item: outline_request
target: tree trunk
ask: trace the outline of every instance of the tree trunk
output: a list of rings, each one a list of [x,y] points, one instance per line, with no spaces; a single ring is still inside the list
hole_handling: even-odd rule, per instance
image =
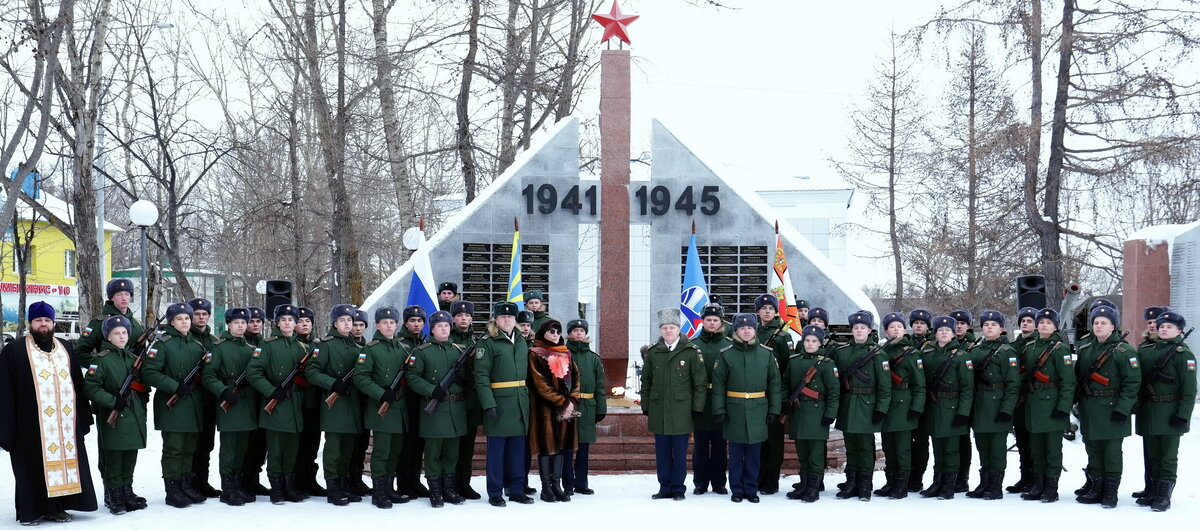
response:
[[[1056,307],[1062,295],[1064,282],[1061,245],[1060,198],[1062,183],[1062,173],[1065,160],[1064,138],[1067,126],[1067,108],[1074,35],[1074,0],[1065,0],[1061,23],[1061,39],[1059,45],[1059,64],[1056,81],[1056,90],[1052,116],[1050,148],[1046,176],[1044,184],[1042,211],[1040,218],[1033,225],[1039,236],[1039,245],[1043,260],[1043,273],[1046,277],[1048,301],[1052,307]]]
[[[288,173],[290,185],[290,208],[286,209],[291,213],[292,241],[292,259],[294,290],[294,302],[298,304],[306,304],[305,295],[307,293],[306,270],[302,256],[303,240],[301,194],[300,165],[298,149],[300,138],[300,129],[298,116],[300,100],[300,73],[298,65],[293,73],[291,96],[291,104],[288,110]]]
[[[967,164],[968,191],[967,195],[968,241],[966,252],[967,270],[967,279],[966,306],[973,310],[977,297],[979,285],[979,268],[977,264],[977,248],[978,214],[977,209],[979,176],[977,170],[977,124],[978,72],[982,41],[972,34],[968,60],[968,121]]]
[[[464,187],[466,196],[464,201],[469,205],[476,197],[476,165],[473,155],[473,140],[470,129],[469,108],[470,91],[478,46],[478,26],[480,14],[480,0],[471,0],[470,14],[467,33],[468,41],[468,50],[463,62],[461,83],[456,105],[457,129],[456,133],[457,149],[462,166]]]
[[[895,273],[895,285],[893,307],[893,311],[900,311],[904,303],[903,264],[902,255],[900,249],[901,244],[898,229],[896,200],[897,196],[897,181],[899,177],[897,163],[897,118],[899,101],[898,86],[898,80],[899,72],[894,41],[892,51],[889,101],[888,160],[888,196],[889,234],[892,250]]]
[[[513,133],[516,126],[515,119],[515,108],[519,91],[519,85],[516,79],[516,73],[521,61],[520,55],[521,51],[519,34],[516,26],[520,0],[509,0],[509,8],[506,20],[506,44],[503,62],[503,69],[500,87],[501,93],[501,108],[499,149],[497,173],[503,172],[515,160],[516,146],[513,140]]]
[[[392,64],[387,49],[388,42],[387,19],[392,3],[385,4],[385,0],[372,0],[373,8],[373,32],[375,51],[375,63],[384,135],[393,182],[398,194],[398,205],[402,226],[416,226],[416,220],[414,199],[402,143],[402,130],[398,120],[399,114],[395,100],[395,90],[392,75]],[[468,196],[472,195],[473,189],[468,187]]]
[[[524,97],[525,103],[522,110],[522,131],[520,144],[522,149],[529,149],[533,128],[533,111],[535,104],[535,77],[536,65],[539,55],[539,47],[538,33],[541,14],[538,0],[532,0],[529,36],[529,47],[528,56],[525,61],[525,70],[522,77],[522,86],[524,90]]]

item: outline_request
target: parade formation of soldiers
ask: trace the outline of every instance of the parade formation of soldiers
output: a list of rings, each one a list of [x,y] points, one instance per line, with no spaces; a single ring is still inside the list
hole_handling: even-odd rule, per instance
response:
[[[587,321],[550,318],[539,290],[524,292],[525,310],[508,301],[493,304],[484,335],[473,334],[474,303],[458,300],[456,284],[439,285],[439,310],[427,315],[422,306],[376,308],[373,339],[366,342],[367,314],[350,305],[333,306],[325,334],[313,333],[314,311],[285,302],[268,314],[260,307],[230,307],[222,316],[227,329],[218,337],[211,333],[212,303],[202,298],[168,305],[161,322],[146,328],[129,311],[133,283],[119,278],[109,283],[105,307],[71,349],[44,334],[55,318],[49,306],[30,306],[31,339],[5,347],[4,377],[24,371],[24,348],[40,351],[79,387],[78,414],[95,417],[105,506],[115,515],[148,507],[132,487],[139,451],[147,447],[149,409],[162,439],[161,465],[167,505],[182,508],[214,498],[237,507],[266,496],[275,505],[321,496],[338,507],[365,499],[383,510],[425,496],[434,508],[483,498],[496,507],[535,503],[528,478],[536,457],[542,502],[569,502],[574,494],[590,495],[588,451],[607,412],[602,363],[589,344]],[[1003,312],[957,310],[943,317],[922,309],[883,315],[878,327],[870,311],[849,314],[849,341],[833,342],[828,311],[799,300],[800,340],[795,343],[775,297],[766,293],[755,300],[756,313],[727,315],[717,302],[702,309],[702,330],[692,340],[681,333],[682,315],[677,308],[658,312],[660,338],[642,350],[641,408],[654,439],[659,489],[651,498],[685,500],[689,445],[693,445],[693,494],[728,494],[735,504],[777,493],[788,438],[799,462],[799,479],[785,497],[811,503],[822,497],[830,427],[841,430],[846,450],[845,478],[834,495],[840,499],[927,497],[1001,499],[1005,491],[1031,501],[1058,501],[1064,435],[1073,411],[1079,419],[1088,462],[1077,502],[1115,507],[1122,476],[1122,439],[1141,435],[1146,475],[1136,503],[1160,512],[1169,509],[1176,480],[1180,437],[1188,432],[1196,393],[1196,359],[1184,342],[1185,317],[1162,306],[1144,310],[1145,334],[1128,341],[1116,305],[1098,298],[1088,310],[1088,333],[1072,346],[1052,309],[1022,308],[1013,334]],[[18,520],[32,525],[42,518],[69,519],[61,509],[88,509],[88,502],[23,502],[21,490],[54,481],[33,473],[18,473]],[[486,491],[482,495],[469,485],[478,428],[486,437]],[[1009,431],[1015,432],[1020,457],[1019,480],[1005,488]],[[875,488],[876,433],[881,433],[885,483]],[[210,456],[219,434],[218,489],[210,484]],[[12,419],[5,419],[0,440],[13,453]],[[972,452],[980,458],[976,487],[970,488]],[[86,483],[70,493],[87,497],[91,486]],[[11,395],[18,419],[23,395]],[[932,447],[932,482],[924,483]]]

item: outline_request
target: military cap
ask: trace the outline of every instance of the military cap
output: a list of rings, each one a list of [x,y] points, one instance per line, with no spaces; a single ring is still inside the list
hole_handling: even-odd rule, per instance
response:
[[[758,319],[756,315],[748,313],[742,313],[734,316],[733,323],[733,327],[735,331],[740,328],[745,327],[752,327],[757,328],[758,324]]]
[[[815,336],[819,341],[824,342],[826,334],[825,330],[817,326],[810,325],[804,327],[802,331],[802,338],[808,336]]]
[[[1027,317],[1033,319],[1036,323],[1037,314],[1038,310],[1032,307],[1027,306],[1020,309],[1018,313],[1018,322],[1022,319]]]
[[[701,316],[702,319],[710,316],[714,316],[720,318],[724,318],[723,308],[718,305],[713,305],[711,304],[706,306],[702,309]]]
[[[357,310],[353,305],[347,304],[338,304],[333,307],[330,312],[329,320],[331,324],[337,321],[337,319],[343,316],[350,317],[353,322]]]
[[[101,329],[104,338],[107,339],[110,333],[115,329],[121,327],[125,328],[127,332],[131,332],[131,324],[128,318],[120,315],[115,315],[109,317],[103,321]]]
[[[931,329],[935,331],[940,328],[944,327],[954,331],[957,323],[956,319],[948,316],[939,316],[932,319]]]
[[[311,322],[315,317],[315,312],[310,308],[303,306],[299,306],[297,309],[297,319],[308,318]]]
[[[206,299],[197,297],[187,301],[186,303],[192,308],[193,312],[198,311],[205,311],[211,314],[212,312],[212,302]]]
[[[657,312],[658,322],[658,327],[669,325],[681,326],[682,320],[682,313],[678,308],[672,307],[662,309]]]
[[[914,309],[909,314],[908,320],[910,325],[918,321],[925,322],[927,326],[932,326],[933,315],[929,310],[923,309]]]
[[[512,302],[503,301],[495,303],[492,308],[492,314],[493,318],[504,316],[512,316],[517,317],[520,311],[517,305]]]
[[[856,324],[863,324],[873,329],[874,325],[873,315],[869,312],[863,311],[858,311],[851,314],[848,318],[848,323],[851,327]]]
[[[756,297],[754,304],[755,311],[757,311],[764,306],[770,306],[773,308],[778,309],[778,299],[774,296],[770,294],[764,294]]]
[[[249,315],[250,319],[254,319],[267,320],[266,314],[265,310],[261,307],[257,306],[248,306]]]
[[[356,309],[354,319],[353,317],[354,322],[358,322],[369,323],[368,316],[366,312],[360,309]]]
[[[374,317],[375,322],[378,323],[385,319],[390,319],[397,322],[401,312],[396,308],[392,306],[384,306],[376,309]]]
[[[453,282],[442,282],[439,284],[438,291],[439,293],[443,291],[450,291],[457,294],[458,290],[457,285]]]
[[[1168,310],[1161,313],[1156,319],[1156,325],[1160,326],[1164,323],[1170,323],[1181,329],[1186,326],[1186,321],[1182,315],[1173,311]]]
[[[453,316],[463,313],[473,314],[475,309],[473,302],[459,300],[451,303],[450,309],[449,313]]]
[[[250,310],[244,307],[230,307],[225,312],[224,319],[227,324],[234,320],[242,319],[248,322],[251,317],[251,313]]]
[[[886,330],[891,322],[898,322],[904,325],[905,321],[903,314],[898,312],[891,312],[883,316],[881,320],[881,328]]]
[[[48,318],[51,320],[55,320],[55,310],[51,305],[43,301],[37,301],[30,305],[27,311],[27,319],[31,322],[38,318]]]
[[[815,318],[819,318],[824,323],[828,326],[830,322],[828,314],[825,308],[818,307],[810,309],[808,318],[810,322]]]
[[[444,310],[440,310],[435,312],[429,316],[429,323],[430,327],[431,327],[439,323],[443,323],[452,324],[452,317],[450,313]]]
[[[523,292],[523,300],[526,301],[537,299],[538,300],[544,300],[544,296],[541,290],[534,289]]]
[[[809,308],[809,303],[805,300],[797,297],[795,301],[795,305],[796,309]]]
[[[963,309],[957,309],[952,311],[947,315],[953,318],[958,322],[964,322],[968,324],[968,326],[972,325],[973,321],[973,316],[971,312],[967,310]]]
[[[986,310],[981,313],[979,319],[980,325],[989,321],[995,322],[1002,328],[1006,327],[1006,317],[1002,312],[994,310]]]
[[[516,320],[518,324],[525,323],[532,324],[535,319],[533,312],[530,310],[520,310],[516,315]]]
[[[721,305],[721,299],[720,295],[715,294],[711,294],[710,293],[709,298],[710,305]]]
[[[288,304],[282,304],[275,307],[274,312],[274,319],[272,320],[278,321],[279,318],[285,316],[290,316],[294,318],[298,318],[298,310],[297,306]]]
[[[1094,307],[1090,312],[1088,321],[1090,325],[1096,318],[1101,317],[1106,318],[1115,326],[1120,326],[1120,318],[1119,311],[1115,308],[1103,305]]]
[[[568,333],[577,328],[582,328],[586,334],[589,330],[588,321],[581,319],[575,319],[568,321],[566,329]]]
[[[1164,312],[1169,311],[1169,308],[1162,306],[1150,306],[1143,309],[1144,316],[1143,320],[1148,321],[1155,320]]]
[[[106,296],[110,301],[116,293],[124,291],[130,293],[132,296],[134,287],[131,280],[123,278],[117,278],[108,282],[106,289]]]
[[[424,307],[417,305],[409,305],[403,309],[402,320],[405,322],[412,318],[418,318],[425,320],[427,316]]]
[[[181,314],[185,314],[190,317],[193,316],[193,310],[191,306],[186,303],[173,303],[167,307],[166,314],[168,322],[172,321],[177,316]]]
[[[1089,312],[1101,306],[1109,307],[1113,309],[1117,309],[1116,305],[1108,299],[1104,298],[1097,298],[1091,302],[1089,306]]]
[[[1046,308],[1039,311],[1036,316],[1035,323],[1045,319],[1046,320],[1050,320],[1057,328],[1059,325],[1059,313],[1052,309]]]

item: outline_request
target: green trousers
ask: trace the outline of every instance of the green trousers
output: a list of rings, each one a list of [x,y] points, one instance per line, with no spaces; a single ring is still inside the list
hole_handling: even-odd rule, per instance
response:
[[[1181,435],[1158,435],[1144,437],[1148,447],[1148,454],[1151,465],[1153,477],[1163,480],[1177,480],[1178,457]]]
[[[826,440],[794,440],[794,444],[801,474],[808,474],[823,475],[825,466],[825,460]]]
[[[222,431],[218,434],[220,439],[219,460],[219,473],[223,476],[231,475],[241,471],[244,465],[253,431],[240,431],[230,432]]]
[[[299,433],[294,433],[266,430],[267,454],[267,470],[269,474],[294,473],[299,449]]]
[[[1088,459],[1087,469],[1101,476],[1112,478],[1120,478],[1122,473],[1123,461],[1122,444],[1123,438],[1091,441],[1083,440]]]
[[[778,482],[782,466],[785,447],[785,426],[781,423],[775,422],[768,425],[768,435],[766,441],[762,444],[761,451],[760,471],[758,482],[762,489],[778,489]]]
[[[196,450],[199,433],[173,432],[162,431],[163,444],[161,462],[163,478],[170,479],[182,477],[186,473],[191,472],[193,456]]]
[[[325,443],[322,458],[322,465],[325,479],[339,478],[350,475],[349,466],[358,433],[347,433],[325,432]]]
[[[100,449],[101,474],[105,488],[116,488],[132,484],[134,471],[139,450],[110,450]]]
[[[846,467],[846,472],[870,472],[874,470],[875,458],[875,441],[873,433],[843,433],[847,460]]]
[[[946,473],[959,473],[961,464],[960,454],[960,446],[961,442],[959,434],[954,436],[938,437],[933,437],[932,442],[934,466],[933,468],[935,472]]]
[[[1063,439],[1061,430],[1043,433],[1030,433],[1030,444],[1033,463],[1033,473],[1051,477],[1060,477],[1062,470],[1062,443]]]
[[[1007,432],[983,433],[975,432],[975,440],[978,451],[981,470],[988,472],[1004,472],[1007,464]]]
[[[404,435],[403,433],[391,433],[375,431],[373,435],[370,469],[372,478],[377,478],[397,472],[399,464]]]
[[[439,477],[452,475],[455,471],[459,447],[458,437],[453,438],[425,438],[424,465],[426,476],[431,477]]]
[[[912,430],[884,432],[881,436],[887,471],[912,471]]]

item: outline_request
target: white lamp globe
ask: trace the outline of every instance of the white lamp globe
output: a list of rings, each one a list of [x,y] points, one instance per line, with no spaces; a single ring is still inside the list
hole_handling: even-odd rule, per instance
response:
[[[129,213],[129,218],[132,223],[138,226],[145,227],[152,226],[157,222],[159,215],[158,210],[154,203],[148,200],[143,199],[135,202],[130,206]]]

